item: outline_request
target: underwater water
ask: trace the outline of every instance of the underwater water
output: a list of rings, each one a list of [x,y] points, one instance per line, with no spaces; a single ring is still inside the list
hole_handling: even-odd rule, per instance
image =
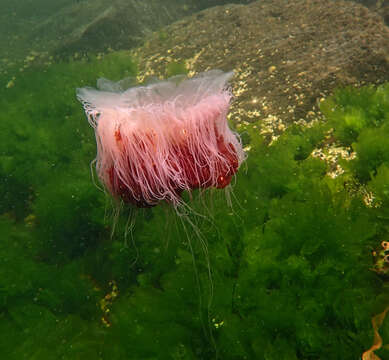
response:
[[[342,359],[389,360],[389,32],[385,19],[388,9],[384,2],[287,0],[186,2],[152,1],[145,3],[126,1],[24,1],[0,2],[2,25],[0,60],[0,311],[0,359],[34,359],[243,359],[290,360]],[[76,88],[92,93],[102,105],[89,119],[77,97]],[[94,161],[98,149],[104,155],[108,170]],[[192,84],[206,74],[218,84]],[[104,86],[104,94],[95,93],[97,79]],[[140,178],[147,184],[137,188]],[[87,114],[97,108],[86,106]]]

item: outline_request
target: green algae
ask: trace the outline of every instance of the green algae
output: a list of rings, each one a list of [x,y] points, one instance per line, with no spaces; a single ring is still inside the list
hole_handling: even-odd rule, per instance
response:
[[[168,205],[138,211],[123,209],[121,217],[107,216],[106,196],[93,185],[89,165],[95,154],[94,136],[75,97],[75,87],[93,85],[97,77],[116,79],[136,74],[136,68],[126,53],[115,53],[103,58],[54,65],[45,71],[31,71],[16,77],[14,87],[1,90],[0,141],[0,234],[0,330],[5,335],[0,342],[0,352],[8,359],[196,359],[356,359],[372,345],[371,317],[384,310],[389,301],[387,276],[372,270],[375,262],[370,252],[388,237],[389,170],[386,134],[389,124],[388,87],[341,90],[321,105],[326,121],[310,127],[291,126],[272,145],[268,146],[253,126],[247,129],[251,147],[247,161],[238,174],[230,208],[222,191],[211,191],[186,197],[194,211],[207,216],[189,215],[199,233],[183,218],[178,217]],[[324,143],[330,127],[337,146],[349,146],[358,154],[354,159],[340,162],[345,171],[334,180],[326,175],[331,165],[309,154]],[[367,206],[363,191],[351,191],[345,184],[352,182],[375,194],[374,206]],[[123,236],[129,212],[136,218],[132,235]],[[388,342],[388,324],[387,320],[382,327],[384,343]],[[378,354],[384,358],[388,350],[382,349]],[[117,228],[112,237],[111,228],[115,221]],[[205,252],[202,240],[206,242],[208,257]],[[118,291],[111,290],[113,280]]]

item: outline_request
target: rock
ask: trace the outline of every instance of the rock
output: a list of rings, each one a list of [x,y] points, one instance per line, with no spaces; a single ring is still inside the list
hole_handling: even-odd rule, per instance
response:
[[[363,5],[369,8],[370,10],[374,11],[381,16],[382,16],[386,24],[389,25],[389,4],[387,0],[348,0],[350,1],[354,1]]]
[[[22,61],[33,51],[37,53],[39,58],[47,58],[51,55],[67,56],[76,53],[107,51],[108,47],[115,50],[128,49],[139,44],[145,36],[165,25],[210,6],[232,2],[227,0],[149,0],[145,1],[135,0],[58,0],[54,1],[42,0],[15,0],[4,3],[0,15],[0,30],[2,34],[0,38],[0,72],[7,64]],[[246,3],[252,0],[235,0],[235,2]]]
[[[227,71],[234,69],[235,75],[232,84],[235,99],[230,116],[238,126],[260,119],[264,125],[263,132],[284,129],[284,125],[303,118],[316,118],[320,99],[330,93],[337,87],[347,85],[361,85],[369,83],[380,83],[389,80],[389,30],[380,16],[361,5],[352,2],[312,0],[263,0],[246,5],[228,5],[211,8],[183,19],[163,29],[170,36],[162,41],[157,33],[143,46],[133,52],[138,59],[142,77],[152,75],[165,77],[167,65],[172,62],[185,62],[190,74],[217,68]]]
[[[91,1],[85,1],[67,8],[48,19],[47,23],[39,26],[40,33],[47,33],[64,19],[69,19],[59,31],[64,36],[62,44],[56,47],[55,54],[70,54],[75,52],[104,51],[108,48],[116,50],[127,49],[139,44],[145,37],[161,27],[171,23],[184,16],[205,8],[206,6],[192,0],[171,0],[167,1],[155,0],[142,1],[132,0],[117,0],[108,2],[104,0],[95,0]],[[218,3],[222,1],[212,1]]]

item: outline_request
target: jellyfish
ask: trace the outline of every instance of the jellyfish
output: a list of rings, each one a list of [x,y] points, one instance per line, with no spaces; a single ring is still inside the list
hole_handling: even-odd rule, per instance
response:
[[[227,84],[234,73],[215,70],[201,73],[191,78],[184,76],[177,76],[145,85],[128,87],[128,79],[115,82],[105,79],[97,80],[97,89],[87,87],[77,89],[77,97],[83,106],[88,120],[95,132],[97,146],[96,167],[97,174],[105,189],[115,198],[139,207],[153,207],[163,201],[170,203],[176,208],[183,204],[182,193],[186,191],[191,192],[195,189],[215,188],[220,189],[227,187],[238,170],[245,157],[239,136],[228,127],[227,116],[232,96]]]

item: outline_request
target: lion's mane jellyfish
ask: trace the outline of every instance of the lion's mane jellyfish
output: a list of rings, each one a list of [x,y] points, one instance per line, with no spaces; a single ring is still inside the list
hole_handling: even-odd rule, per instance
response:
[[[126,79],[115,83],[105,79],[99,79],[97,85],[98,89],[88,88],[77,89],[77,97],[83,104],[88,120],[95,130],[97,145],[96,167],[99,178],[109,192],[115,197],[139,207],[152,207],[164,200],[176,206],[182,204],[181,192],[201,188],[223,188],[228,185],[244,159],[244,154],[239,138],[228,126],[227,117],[231,96],[226,84],[233,74],[212,70],[189,79],[183,76],[178,76],[144,86],[137,86],[126,89]]]

